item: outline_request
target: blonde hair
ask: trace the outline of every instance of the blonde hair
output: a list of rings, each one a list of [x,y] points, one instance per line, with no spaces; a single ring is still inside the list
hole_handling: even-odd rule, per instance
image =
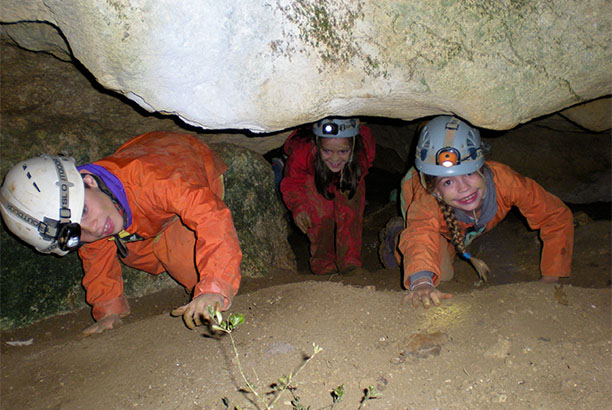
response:
[[[480,278],[485,282],[487,282],[490,270],[487,264],[480,259],[472,257],[465,247],[464,238],[457,220],[455,216],[454,208],[443,201],[441,198],[434,194],[435,182],[435,176],[424,175],[425,189],[435,197],[437,201],[451,234],[451,242],[457,251],[462,257],[470,262],[477,272]]]

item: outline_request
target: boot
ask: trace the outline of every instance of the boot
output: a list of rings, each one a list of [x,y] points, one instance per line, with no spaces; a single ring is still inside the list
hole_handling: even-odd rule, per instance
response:
[[[395,252],[399,234],[404,228],[404,222],[402,216],[395,216],[386,225],[384,229],[379,232],[379,238],[380,242],[379,249],[379,257],[381,262],[385,268],[395,268],[400,267],[395,256]]]

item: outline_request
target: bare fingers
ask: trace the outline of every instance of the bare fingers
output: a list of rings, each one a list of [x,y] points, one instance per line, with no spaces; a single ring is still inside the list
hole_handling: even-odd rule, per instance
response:
[[[81,335],[85,337],[95,334],[101,333],[105,330],[113,329],[117,325],[122,324],[122,320],[118,314],[112,314],[100,320],[91,326],[82,331]]]
[[[172,311],[172,316],[182,316],[186,326],[193,331],[197,326],[201,326],[206,321],[210,324],[212,319],[208,311],[208,306],[210,305],[207,300],[204,300],[200,298],[196,298],[186,305],[180,307]],[[220,310],[220,303],[216,301],[215,306],[215,310]]]
[[[194,306],[193,305],[194,301],[192,301],[188,306],[184,314],[183,315],[183,319],[186,325],[189,329],[194,330],[195,328],[201,324],[197,313],[194,314],[195,310],[196,310]],[[195,322],[194,324],[194,320],[195,318]]]
[[[414,308],[418,308],[420,304],[426,309],[430,308],[433,305],[438,307],[443,299],[448,299],[453,297],[453,295],[449,293],[444,293],[434,288],[427,288],[425,289],[419,289],[409,292],[408,295],[404,296],[403,301],[404,304],[410,303]]]

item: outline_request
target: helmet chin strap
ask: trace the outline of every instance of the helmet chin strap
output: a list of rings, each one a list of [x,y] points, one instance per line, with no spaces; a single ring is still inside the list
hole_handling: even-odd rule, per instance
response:
[[[125,258],[129,255],[129,251],[126,246],[123,242],[119,235],[120,234],[115,234],[114,237],[114,241],[117,247],[117,252],[121,258]]]
[[[418,171],[419,179],[422,186],[426,191],[428,189],[427,184],[426,182],[424,173],[420,171]]]

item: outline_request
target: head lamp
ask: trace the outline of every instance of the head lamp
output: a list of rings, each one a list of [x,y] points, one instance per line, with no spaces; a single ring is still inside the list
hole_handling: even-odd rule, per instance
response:
[[[315,123],[312,128],[315,135],[319,137],[334,138],[347,138],[354,137],[360,133],[360,121],[356,118],[326,118]]]
[[[337,135],[338,133],[338,125],[334,123],[330,122],[329,123],[325,123],[321,126],[321,130],[324,135]]]
[[[72,251],[78,248],[80,245],[81,228],[79,224],[75,223],[60,223],[58,226],[58,231],[57,235],[55,239],[59,248],[63,251]]]
[[[451,147],[446,147],[439,150],[436,155],[436,165],[440,165],[444,167],[448,168],[452,166],[459,165],[461,162],[461,157],[459,153],[455,148]]]

